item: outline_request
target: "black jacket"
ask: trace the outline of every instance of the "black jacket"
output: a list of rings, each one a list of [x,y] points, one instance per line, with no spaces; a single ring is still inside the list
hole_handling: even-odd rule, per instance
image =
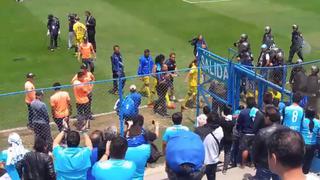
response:
[[[273,125],[260,129],[254,140],[253,149],[253,160],[256,166],[268,169],[268,161],[267,142],[268,140],[274,132],[285,127],[279,124],[273,124]]]
[[[19,176],[24,178],[24,180],[54,180],[56,176],[55,177],[55,173],[52,159],[51,158],[48,154],[37,152],[29,152],[27,153],[26,153],[23,159],[17,163],[16,168],[19,174]]]
[[[220,126],[222,127],[224,135],[223,139],[223,143],[227,144],[231,144],[232,143],[233,127],[235,126],[235,122],[231,120],[229,121],[225,120],[225,118],[221,118],[220,122]]]

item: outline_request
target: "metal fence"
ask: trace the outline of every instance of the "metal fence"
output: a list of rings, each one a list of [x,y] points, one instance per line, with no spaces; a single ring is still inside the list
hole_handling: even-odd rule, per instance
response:
[[[2,119],[0,122],[1,129],[16,128],[17,126],[26,127],[34,131],[35,135],[41,136],[51,142],[52,140],[49,123],[56,124],[52,126],[51,131],[57,131],[61,130],[62,119],[66,118],[71,119],[70,124],[75,126],[79,129],[85,125],[89,125],[91,129],[104,129],[110,120],[117,120],[121,135],[125,128],[125,120],[130,120],[130,116],[138,113],[144,116],[146,122],[155,120],[171,122],[171,115],[175,112],[183,112],[184,118],[192,123],[195,118],[195,94],[188,95],[189,86],[188,85],[188,74],[192,68],[188,68],[172,72],[159,73],[142,76],[130,76],[117,79],[104,80],[85,83],[77,85],[64,85],[57,87],[41,88],[28,92],[22,91],[4,94],[0,94],[0,102],[2,109]],[[136,87],[136,93],[141,95],[141,101],[138,112],[131,110],[129,98],[135,101],[130,88],[132,84]],[[28,106],[24,101],[26,94],[30,93],[42,91],[44,96],[39,100],[44,103],[32,103]],[[56,101],[58,109],[63,109],[66,94],[70,96],[70,108],[65,112],[58,112],[59,115],[51,113],[51,105]],[[160,76],[165,76],[166,84],[164,85],[155,80]],[[110,92],[113,88],[114,82],[118,85],[118,92]],[[76,98],[75,91],[83,95],[82,99]],[[51,97],[59,91],[59,98]],[[45,104],[45,109],[41,108]],[[58,87],[60,90],[56,91]],[[184,102],[186,98],[187,103]]]

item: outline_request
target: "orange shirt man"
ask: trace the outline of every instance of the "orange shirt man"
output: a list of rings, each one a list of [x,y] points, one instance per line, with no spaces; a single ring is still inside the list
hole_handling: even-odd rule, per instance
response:
[[[52,111],[52,115],[54,120],[58,127],[59,131],[62,131],[63,127],[63,119],[67,118],[70,116],[72,108],[71,107],[70,98],[69,93],[65,91],[61,91],[61,88],[58,86],[61,86],[61,84],[57,82],[58,83],[54,83],[53,85],[55,92],[50,98],[50,103]]]
[[[82,66],[81,64],[81,68],[80,66],[82,72],[83,72],[85,77],[84,78],[84,82],[86,83],[95,81],[95,78],[93,74],[87,70],[87,67],[84,63]],[[87,84],[89,91],[89,93],[91,93],[94,85],[92,84]],[[72,78],[71,83],[73,84],[75,80],[79,80],[78,79],[77,75],[78,76],[77,74]]]
[[[89,86],[82,83],[85,83],[85,76],[83,72],[78,72],[77,77],[77,79],[73,81],[73,87],[74,95],[76,100],[77,116],[78,120],[88,120],[90,116],[89,105],[90,104],[88,95],[89,93],[90,88],[87,87]]]
[[[93,47],[91,43],[90,44],[86,38],[84,41],[84,42],[79,45],[78,61],[80,62],[80,58],[82,59],[82,63],[86,64],[90,69],[90,72],[94,72],[94,66],[93,59],[96,59],[96,54]]]
[[[32,127],[32,121],[30,105],[32,101],[36,98],[36,93],[34,83],[34,79],[35,75],[32,73],[28,73],[26,76],[26,81],[24,87],[26,92],[25,99],[25,103],[27,104],[28,112],[28,127]]]

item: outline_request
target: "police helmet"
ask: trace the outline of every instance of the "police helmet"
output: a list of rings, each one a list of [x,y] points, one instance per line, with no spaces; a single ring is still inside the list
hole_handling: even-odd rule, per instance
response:
[[[271,27],[270,26],[266,26],[265,28],[265,32],[268,33],[272,32],[271,31]]]
[[[266,44],[262,44],[261,47],[261,49],[267,49],[267,45]]]
[[[292,26],[293,31],[294,30],[298,30],[298,25],[294,24]]]
[[[246,40],[247,40],[248,36],[247,34],[241,34],[240,38]]]
[[[311,73],[314,74],[318,74],[319,72],[319,68],[317,66],[313,65],[312,67],[311,65]]]

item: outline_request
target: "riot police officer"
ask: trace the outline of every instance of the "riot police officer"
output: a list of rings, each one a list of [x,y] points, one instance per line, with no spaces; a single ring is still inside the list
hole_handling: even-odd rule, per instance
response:
[[[308,106],[312,106],[313,107],[318,111],[318,101],[320,94],[320,86],[319,82],[320,80],[318,76],[319,70],[320,69],[316,66],[312,66],[311,69],[311,73],[308,77],[308,81],[307,92],[309,98],[308,101]]]
[[[307,82],[308,84],[306,73],[305,75],[305,71],[301,64],[303,62],[300,58],[299,60],[298,58],[297,63],[292,69],[290,77],[289,82],[292,86],[292,91],[293,93],[298,92],[306,92]]]
[[[302,48],[304,39],[303,38],[301,32],[297,29],[299,28],[298,25],[294,24],[293,26],[292,24],[292,36],[290,49],[289,54],[288,63],[291,64],[292,62],[293,57],[296,52],[298,56],[303,62],[303,57]]]
[[[252,65],[253,57],[251,51],[250,42],[249,44],[248,36],[246,34],[242,34],[237,42],[234,43],[234,46],[238,48],[238,54],[237,59],[241,64],[249,66],[254,66]]]
[[[260,55],[258,59],[258,63],[257,66],[263,67],[260,72],[263,77],[267,79],[268,77],[268,71],[270,70],[264,67],[271,67],[272,65],[270,58],[270,56],[268,48],[266,44],[264,44],[261,46],[261,50]]]
[[[263,36],[262,43],[263,45],[264,43],[267,47],[267,49],[269,49],[273,46],[275,45],[274,40],[274,38],[271,31],[271,27],[270,26],[266,26],[265,28],[265,32]]]
[[[271,74],[272,74],[271,76],[273,80],[273,82],[279,85],[281,84],[283,76],[283,67],[282,67],[284,63],[284,53],[282,49],[276,47],[272,47],[270,50],[270,60],[274,68],[273,69]]]

